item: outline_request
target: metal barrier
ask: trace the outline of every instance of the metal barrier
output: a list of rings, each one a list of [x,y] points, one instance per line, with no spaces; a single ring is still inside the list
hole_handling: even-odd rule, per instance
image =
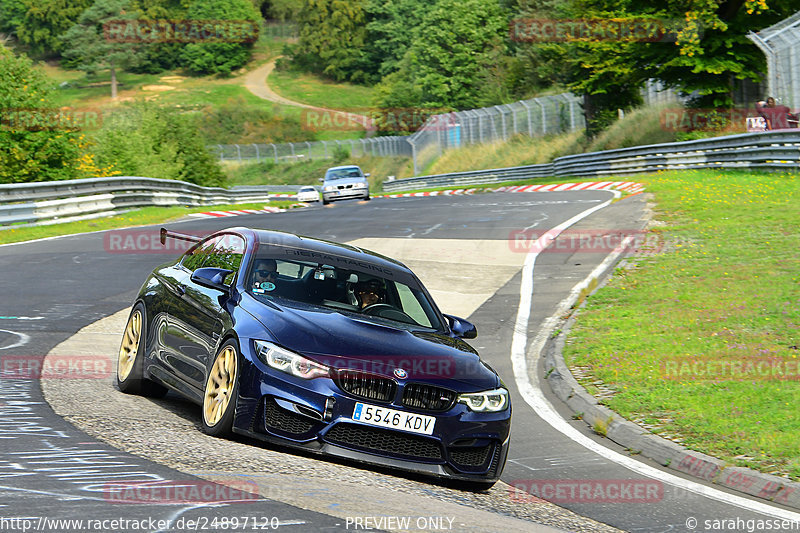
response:
[[[793,130],[745,134],[684,142],[652,145],[560,157],[547,164],[472,171],[418,177],[384,182],[383,189],[388,192],[425,188],[495,183],[536,178],[571,176],[580,177],[616,176],[670,170],[714,168],[718,169],[795,170],[800,169],[800,132]],[[204,187],[180,181],[135,177],[115,177],[39,183],[0,185],[0,225],[20,223],[48,223],[107,215],[123,209],[159,205],[163,206],[186,205],[196,206],[269,201],[270,192],[296,191],[300,186],[263,186],[237,187],[230,189]]]
[[[231,189],[204,187],[182,181],[137,177],[112,177],[50,182],[0,185],[0,225],[40,223],[44,224],[107,216],[126,209],[150,206],[198,206],[260,202],[269,202],[271,192],[296,192],[300,186],[260,186],[236,187]]]
[[[795,170],[800,168],[800,132],[793,130],[745,134],[682,142],[660,144],[581,154],[559,157],[549,164],[535,165],[425,176],[386,182],[382,186],[388,192],[423,188],[470,185],[481,183],[492,183],[552,176],[592,177],[626,175],[670,170],[701,169],[705,168],[770,170],[789,169]]]

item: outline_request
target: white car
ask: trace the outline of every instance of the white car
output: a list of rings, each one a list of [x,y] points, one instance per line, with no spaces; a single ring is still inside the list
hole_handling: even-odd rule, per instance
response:
[[[320,197],[319,193],[315,187],[311,186],[304,186],[299,189],[297,196],[297,200],[301,202],[316,202],[320,201]]]

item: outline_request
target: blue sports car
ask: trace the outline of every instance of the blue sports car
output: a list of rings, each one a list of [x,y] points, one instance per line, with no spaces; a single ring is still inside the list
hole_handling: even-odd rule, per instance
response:
[[[120,346],[116,382],[121,392],[160,396],[171,389],[202,406],[202,427],[209,435],[222,436],[235,433],[331,455],[462,481],[465,488],[486,490],[499,479],[507,457],[511,419],[510,396],[501,379],[464,339],[474,338],[478,332],[468,321],[441,313],[417,277],[402,263],[363,249],[282,232],[233,227],[201,239],[161,229],[161,238],[197,241],[182,257],[156,268],[147,278],[134,302]]]

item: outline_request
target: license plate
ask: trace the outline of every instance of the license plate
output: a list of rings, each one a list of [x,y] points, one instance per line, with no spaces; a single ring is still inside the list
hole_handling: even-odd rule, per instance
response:
[[[352,419],[357,421],[376,426],[383,427],[421,434],[432,435],[436,420],[435,417],[404,412],[392,409],[360,403],[356,403]]]

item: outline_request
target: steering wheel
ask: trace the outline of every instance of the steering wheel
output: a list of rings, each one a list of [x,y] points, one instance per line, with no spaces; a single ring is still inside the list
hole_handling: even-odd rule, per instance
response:
[[[362,309],[362,313],[372,316],[376,316],[389,319],[412,324],[416,324],[417,323],[411,316],[391,305],[384,303],[378,303],[369,305]]]
[[[377,303],[366,306],[362,309],[362,313],[366,314],[380,316],[381,311],[388,310],[397,310],[392,306],[385,303]]]

